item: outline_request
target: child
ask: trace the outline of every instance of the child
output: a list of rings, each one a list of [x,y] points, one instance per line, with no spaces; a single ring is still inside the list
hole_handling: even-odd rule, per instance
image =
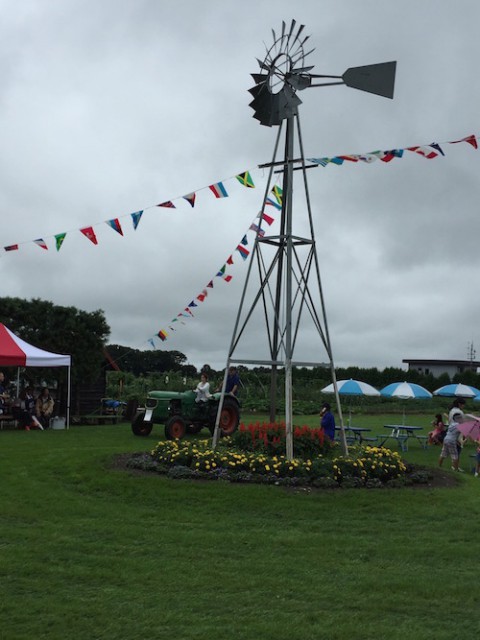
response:
[[[446,433],[446,427],[442,419],[442,414],[436,414],[435,418],[432,422],[433,430],[428,434],[429,438],[429,444],[442,444]]]

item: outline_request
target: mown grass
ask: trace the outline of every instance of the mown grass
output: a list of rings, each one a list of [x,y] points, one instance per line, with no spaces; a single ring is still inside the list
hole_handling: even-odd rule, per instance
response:
[[[471,475],[460,476],[458,489],[341,490],[324,491],[287,490],[272,486],[182,481],[112,469],[113,454],[151,449],[162,435],[160,428],[146,439],[135,438],[126,425],[72,428],[68,431],[0,432],[0,462],[3,476],[0,497],[0,638],[142,639],[146,638],[276,640],[403,638],[450,640],[480,631],[476,546],[480,483]],[[423,450],[414,443],[405,457],[412,461],[435,465],[439,448]],[[391,418],[383,416],[373,431],[380,433]]]

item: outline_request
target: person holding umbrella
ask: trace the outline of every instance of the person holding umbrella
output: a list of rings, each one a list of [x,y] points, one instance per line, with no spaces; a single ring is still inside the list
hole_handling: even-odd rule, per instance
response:
[[[470,414],[466,414],[462,411],[465,405],[465,398],[456,398],[453,403],[449,413],[448,422],[448,427],[446,435],[443,441],[442,449],[439,460],[439,466],[442,466],[443,462],[446,457],[450,456],[452,461],[452,470],[462,472],[464,471],[459,468],[459,457],[457,445],[459,434],[458,425],[465,421],[466,417],[475,420],[480,420],[480,418]]]

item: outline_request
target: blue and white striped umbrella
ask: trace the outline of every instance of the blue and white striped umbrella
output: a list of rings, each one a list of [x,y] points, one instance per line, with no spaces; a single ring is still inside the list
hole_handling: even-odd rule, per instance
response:
[[[337,381],[337,385],[338,393],[344,395],[351,395],[380,396],[380,392],[372,386],[364,382],[351,379],[349,380],[341,380]],[[320,390],[325,393],[334,393],[334,386],[333,383]]]
[[[480,394],[480,390],[475,388],[471,386],[459,383],[457,384],[451,384],[443,386],[433,392],[437,396],[453,397],[474,398]]]
[[[426,389],[420,385],[414,383],[404,382],[395,382],[397,383],[392,383],[380,390],[380,394],[385,397],[395,397],[403,399],[419,399],[432,398],[432,394]]]

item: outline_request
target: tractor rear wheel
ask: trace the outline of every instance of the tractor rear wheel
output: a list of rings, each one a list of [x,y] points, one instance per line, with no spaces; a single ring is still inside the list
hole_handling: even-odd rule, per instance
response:
[[[141,411],[138,411],[135,415],[131,425],[132,431],[136,436],[141,436],[146,437],[151,433],[153,426],[153,421],[144,421],[145,414],[145,410]]]
[[[239,407],[237,401],[227,396],[224,400],[220,416],[220,421],[219,426],[223,436],[230,436],[237,430],[239,423],[240,416],[239,411]]]
[[[165,424],[165,438],[169,440],[180,439],[184,438],[186,433],[186,424],[181,416],[176,415],[169,418]]]

